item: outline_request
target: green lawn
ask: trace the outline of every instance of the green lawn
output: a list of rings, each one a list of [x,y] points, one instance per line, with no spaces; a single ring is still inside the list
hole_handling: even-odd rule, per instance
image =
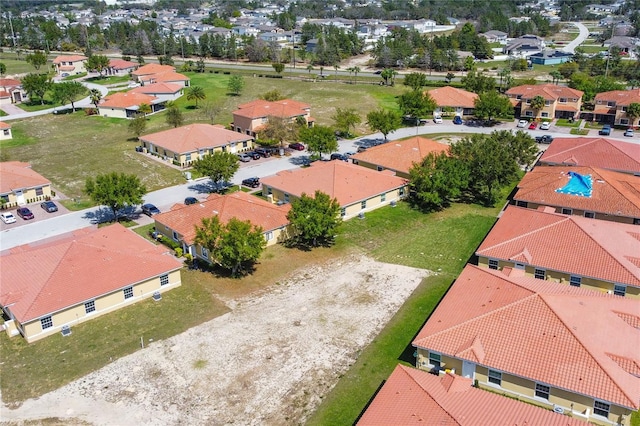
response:
[[[606,52],[609,49],[598,45],[592,45],[594,46],[588,45],[580,45],[579,47],[587,54],[596,53],[604,51]]]
[[[21,55],[21,59],[17,59],[15,54],[5,52],[0,54],[0,63],[5,63],[7,70],[5,75],[10,76],[18,74],[37,72],[35,68],[24,60],[24,55]],[[40,68],[39,72],[43,72],[48,69],[46,65]]]

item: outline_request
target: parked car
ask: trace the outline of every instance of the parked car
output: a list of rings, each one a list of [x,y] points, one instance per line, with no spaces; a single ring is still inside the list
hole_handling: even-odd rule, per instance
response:
[[[624,133],[624,136],[627,137],[633,137],[634,135],[634,130],[632,128],[628,128]]]
[[[440,124],[443,123],[442,117],[439,115],[434,115],[434,119],[433,120],[436,124]]]
[[[363,146],[359,146],[357,149],[358,154],[359,153],[363,152],[367,150],[367,148]]]
[[[261,156],[265,158],[270,157],[271,155],[271,153],[269,149],[260,147],[254,150],[254,152],[258,153]]]
[[[519,121],[517,125],[518,128],[524,128],[528,125],[528,121],[523,119]]]
[[[254,160],[259,160],[261,157],[262,156],[258,153],[254,151],[249,151],[251,152],[246,152],[245,154],[252,158]]]
[[[599,131],[599,135],[603,135],[607,136],[611,134],[611,127],[609,124],[605,124],[601,130]]]
[[[30,209],[26,207],[21,207],[16,210],[17,215],[23,219],[26,220],[34,219],[34,216]]]
[[[245,179],[242,181],[242,185],[245,186],[253,188],[258,188],[256,187],[260,186],[259,178],[257,177],[252,177],[250,178]]]
[[[545,144],[549,144],[553,141],[553,137],[552,136],[547,134],[548,135],[544,135],[535,137],[536,142],[538,143]]]
[[[551,125],[551,122],[549,121],[545,121],[547,122],[543,122],[540,126],[540,130],[549,130]]]
[[[189,205],[198,203],[198,200],[194,197],[186,197],[184,201],[185,206],[186,205]]]
[[[289,148],[293,149],[294,150],[302,151],[305,150],[305,146],[301,143],[291,143],[290,145],[289,143]]]
[[[240,153],[242,154],[237,154],[239,161],[244,162],[249,162],[251,161],[251,157],[245,153]]]
[[[330,157],[331,160],[335,160],[348,161],[348,157],[346,155],[339,153],[332,153]]]
[[[16,222],[16,218],[15,217],[12,213],[8,212],[4,212],[0,214],[0,216],[1,220],[6,224],[14,223]]]
[[[142,205],[142,213],[146,215],[151,217],[152,216],[160,213],[160,210],[154,205],[149,203],[147,204]]]
[[[52,201],[45,201],[40,204],[41,208],[43,208],[46,212],[50,213],[57,212],[58,210],[58,208],[56,204]]]
[[[459,125],[463,124],[463,121],[461,117],[456,115],[453,120],[453,124]]]
[[[531,130],[535,130],[537,127],[537,122],[534,121],[530,123],[528,127]]]

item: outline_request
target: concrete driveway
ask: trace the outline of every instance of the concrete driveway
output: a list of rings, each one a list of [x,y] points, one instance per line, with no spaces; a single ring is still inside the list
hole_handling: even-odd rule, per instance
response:
[[[570,23],[579,29],[579,35],[573,40],[560,50],[569,53],[575,53],[575,49],[580,45],[588,38],[589,32],[588,28],[580,22],[572,22]]]

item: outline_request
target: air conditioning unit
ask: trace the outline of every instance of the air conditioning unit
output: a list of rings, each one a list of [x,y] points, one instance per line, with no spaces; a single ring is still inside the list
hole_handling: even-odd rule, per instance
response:
[[[553,411],[556,413],[560,414],[564,414],[564,410],[565,411],[563,407],[556,405],[553,406]]]
[[[359,220],[360,219],[364,219],[365,217],[364,212],[360,212],[358,215]]]
[[[397,202],[394,200],[390,202],[391,207],[395,207],[397,206]]]
[[[61,332],[62,336],[68,336],[72,334],[72,332],[69,325],[65,325],[61,328]]]

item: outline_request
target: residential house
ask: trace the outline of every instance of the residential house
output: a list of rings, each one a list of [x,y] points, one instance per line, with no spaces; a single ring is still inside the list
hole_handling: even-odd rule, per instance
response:
[[[544,84],[540,85],[527,85],[517,86],[509,89],[506,93],[514,107],[516,115],[521,117],[542,118],[576,118],[581,110],[583,92],[575,89],[551,84]],[[541,110],[537,111],[531,108],[531,100],[540,95],[545,101],[545,105]]]
[[[140,105],[145,104],[151,106],[151,114],[155,113],[164,109],[166,101],[156,97],[142,93],[120,92],[116,92],[105,97],[98,105],[98,114],[104,117],[125,118],[129,119],[134,118],[139,114],[139,109]]]
[[[128,61],[121,59],[109,59],[109,66],[106,72],[107,75],[122,76],[129,75],[139,67],[139,63]]]
[[[568,166],[557,166],[555,167],[536,167],[525,175],[518,185],[512,202],[521,207],[536,209],[542,206],[553,207],[557,213],[582,216],[590,218],[640,225],[640,177],[593,167]]]
[[[637,38],[621,35],[616,35],[608,39],[603,42],[602,46],[611,49],[611,47],[616,47],[620,49],[620,52],[623,52],[631,58],[635,58],[635,54],[636,48],[640,47],[640,42]]]
[[[175,72],[171,71],[162,72],[148,75],[141,76],[137,79],[142,85],[146,85],[158,83],[164,83],[175,84],[180,85],[184,87],[190,87],[190,78],[180,73]]]
[[[471,426],[486,425],[538,425],[553,426],[588,425],[584,421],[525,403],[474,387],[471,379],[443,370],[440,376],[399,364],[382,386],[357,422],[358,426],[412,425],[417,424]]]
[[[140,82],[141,78],[155,74],[163,73],[168,72],[175,72],[176,70],[174,66],[168,65],[162,65],[154,63],[150,63],[139,67],[139,68],[132,72],[131,74],[134,81]]]
[[[600,4],[590,4],[586,6],[586,10],[590,13],[597,14],[609,14],[617,12],[619,5],[617,4],[604,5]]]
[[[569,216],[556,213],[551,208],[535,210],[509,206],[491,230],[476,252],[479,266],[495,269],[513,268],[518,269],[524,274],[542,280],[549,280],[578,287],[584,287],[617,295],[640,298],[640,243],[638,226],[607,221],[595,220],[573,215]]]
[[[9,123],[3,122],[0,121],[0,140],[7,140],[12,139],[11,125]]]
[[[252,137],[225,129],[223,126],[197,123],[184,126],[142,136],[139,139],[144,150],[154,155],[160,156],[182,167],[191,166],[192,162],[217,151],[233,153],[238,153],[251,150],[254,146],[254,141]]]
[[[15,104],[20,103],[28,98],[28,94],[23,90],[22,83],[18,80],[6,78],[0,78],[0,106],[4,105]]]
[[[452,112],[459,116],[469,116],[474,114],[475,106],[475,101],[478,97],[477,94],[461,89],[448,86],[434,89],[428,91],[429,95],[433,98],[436,103],[437,107],[434,113],[439,114],[444,114]]]
[[[184,93],[184,86],[180,84],[170,83],[154,83],[138,87],[131,90],[127,93],[139,94],[138,93],[152,96],[164,102],[178,100]]]
[[[313,197],[316,191],[320,191],[336,199],[340,205],[342,218],[346,220],[364,213],[390,204],[394,205],[399,200],[405,197],[408,183],[406,179],[396,176],[389,170],[379,172],[342,161],[341,160],[312,162],[311,167],[282,171],[273,176],[266,177],[262,179],[263,194],[274,202],[281,203],[290,203],[293,197],[299,198],[303,194]]]
[[[168,211],[154,216],[156,230],[167,238],[181,244],[184,252],[210,262],[209,254],[206,249],[195,243],[196,227],[201,225],[203,219],[216,216],[222,224],[226,224],[232,217],[244,221],[249,221],[252,225],[261,227],[268,246],[287,240],[290,234],[288,215],[291,205],[278,206],[255,196],[240,191],[224,195],[212,194],[204,201],[192,205],[176,204]]]
[[[591,166],[623,173],[627,173],[640,176],[640,145],[636,143],[625,142],[617,140],[599,137],[595,138],[586,138],[555,138],[552,143],[538,160],[538,164],[548,166]]]
[[[571,61],[573,57],[573,54],[559,50],[551,49],[545,49],[541,52],[535,53],[529,56],[529,60],[534,64],[545,65],[556,65]]]
[[[494,270],[467,265],[413,341],[417,354],[417,367],[429,371],[447,370],[475,381],[479,387],[525,401],[599,425],[630,425],[630,415],[640,408],[640,351],[640,301],[522,276],[517,269]]]
[[[640,104],[640,88],[629,90],[619,90],[599,93],[594,97],[595,106],[594,110],[595,116],[595,120],[599,122],[610,124],[626,126],[640,126],[640,117],[636,117],[632,120],[627,114],[627,110],[631,103],[636,103]]]
[[[269,117],[273,116],[278,117],[290,122],[295,122],[303,119],[308,127],[312,127],[314,120],[311,116],[311,105],[290,99],[286,99],[272,102],[260,99],[243,104],[239,105],[237,110],[233,112],[233,118],[232,129],[239,133],[243,133],[255,137],[260,130],[268,121]]]
[[[496,30],[491,30],[484,33],[477,34],[482,37],[483,37],[490,43],[502,42],[506,42],[507,40],[508,34],[504,32]]]
[[[65,237],[29,246],[18,247],[0,257],[0,305],[6,318],[5,329],[10,336],[21,334],[30,343],[60,331],[67,332],[73,326],[150,297],[161,298],[160,293],[181,285],[180,270],[183,264],[168,252],[166,247],[154,244],[119,224],[101,228],[85,228]]]
[[[443,152],[448,153],[449,146],[433,140],[418,136],[407,139],[394,141],[369,148],[352,156],[353,163],[371,169],[379,171],[390,170],[400,177],[409,179],[409,172],[414,164],[420,164],[424,157],[433,152],[437,154]]]
[[[10,161],[6,162],[0,162],[0,200],[2,204],[8,207],[12,207],[18,205],[24,205],[31,202],[39,201],[51,196],[51,182],[43,176],[32,170],[30,164],[16,161]]]
[[[86,73],[87,71],[85,64],[85,62],[88,58],[82,55],[60,55],[53,60],[53,65],[55,66],[57,74],[62,77]]]
[[[535,35],[527,34],[515,39],[508,41],[503,49],[503,53],[509,55],[525,57],[543,50],[545,46],[545,43],[543,39]]]

